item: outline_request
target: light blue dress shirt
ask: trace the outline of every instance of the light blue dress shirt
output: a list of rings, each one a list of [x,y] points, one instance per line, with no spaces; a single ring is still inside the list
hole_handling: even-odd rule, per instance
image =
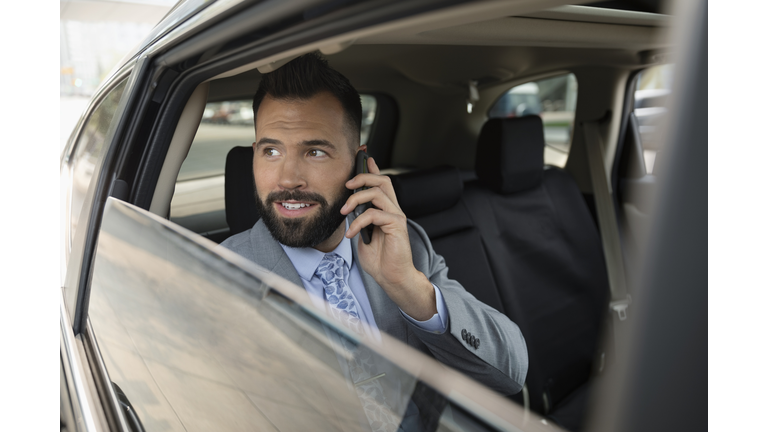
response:
[[[325,309],[324,289],[321,279],[315,275],[315,271],[326,254],[313,248],[293,248],[280,244],[296,269],[313,303],[321,309]],[[344,237],[342,241],[332,253],[336,253],[343,258],[349,269],[349,280],[345,281],[352,291],[358,302],[361,319],[368,324],[365,332],[373,332],[367,335],[380,342],[381,338],[358,267],[354,261],[350,239]],[[403,317],[422,329],[430,332],[441,333],[445,332],[448,314],[443,297],[438,287],[433,284],[435,292],[437,313],[425,321],[419,321],[400,311]]]

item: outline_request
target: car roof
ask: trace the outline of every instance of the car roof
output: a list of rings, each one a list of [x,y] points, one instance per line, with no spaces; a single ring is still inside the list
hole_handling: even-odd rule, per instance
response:
[[[668,15],[584,6],[564,6],[538,11],[507,3],[491,2],[461,16],[451,16],[449,12],[426,14],[386,26],[372,27],[358,37],[337,42],[335,46],[320,51],[326,53],[332,66],[348,76],[359,89],[365,90],[367,82],[380,82],[393,72],[417,83],[445,89],[457,88],[464,89],[468,80],[476,80],[480,88],[503,83],[513,83],[522,79],[587,64],[592,65],[647,66],[649,54],[666,53],[670,48],[666,33],[670,20]],[[240,72],[250,69],[244,66]]]

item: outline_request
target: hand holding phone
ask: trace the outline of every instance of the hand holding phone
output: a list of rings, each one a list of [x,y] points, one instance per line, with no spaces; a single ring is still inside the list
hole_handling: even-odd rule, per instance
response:
[[[367,160],[369,157],[365,151],[361,150],[357,152],[356,159],[356,174],[368,173]],[[374,226],[371,224],[364,228],[360,231],[364,244],[370,244]],[[357,205],[353,212],[355,219],[368,209],[373,207],[372,203],[368,202]],[[369,187],[363,187],[354,190],[354,193],[367,189]]]
[[[366,247],[359,247],[357,257],[360,268],[374,279],[388,296],[404,313],[423,321],[437,314],[435,289],[426,275],[414,266],[407,219],[398,204],[390,178],[382,174],[375,161],[368,161],[369,157],[362,149],[358,149],[355,162],[355,176],[345,185],[355,189],[340,212],[347,215],[353,214],[354,219],[344,236],[353,239],[358,233]],[[376,243],[371,242],[374,225],[376,229]],[[365,213],[369,208],[374,208],[378,211]],[[356,203],[354,207],[346,205],[352,202]],[[362,177],[358,174],[371,174]]]

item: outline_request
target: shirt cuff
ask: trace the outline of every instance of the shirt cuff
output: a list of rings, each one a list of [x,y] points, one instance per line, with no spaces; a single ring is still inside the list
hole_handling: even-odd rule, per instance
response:
[[[438,334],[445,332],[448,315],[447,309],[441,292],[436,285],[432,284],[435,292],[437,313],[435,314],[429,319],[425,321],[419,321],[411,317],[400,309],[400,312],[404,317],[416,326],[423,330]]]

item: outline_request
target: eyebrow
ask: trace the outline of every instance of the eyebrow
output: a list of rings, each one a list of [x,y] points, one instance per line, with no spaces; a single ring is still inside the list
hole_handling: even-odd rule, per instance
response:
[[[282,144],[280,140],[264,137],[259,140],[257,144],[257,148],[262,146],[271,144],[275,145]]]
[[[305,147],[324,147],[332,149],[335,149],[335,145],[333,145],[330,141],[319,139],[315,139],[317,140],[311,140],[303,141],[299,144]]]
[[[321,139],[316,139],[312,140],[306,140],[299,143],[302,147],[323,147],[333,149],[337,148],[334,144],[329,141]],[[257,144],[257,148],[258,148],[264,145],[281,145],[284,143],[282,141],[272,138],[264,137],[259,140]]]

